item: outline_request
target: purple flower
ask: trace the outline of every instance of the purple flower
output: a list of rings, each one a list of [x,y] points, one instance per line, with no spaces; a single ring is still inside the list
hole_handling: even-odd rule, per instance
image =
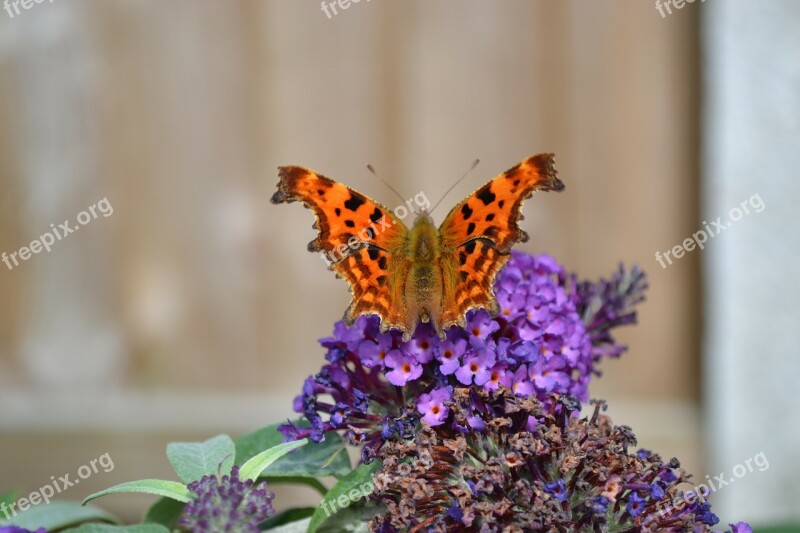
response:
[[[639,516],[643,511],[646,504],[646,500],[638,495],[636,492],[632,492],[627,499],[626,511],[633,517]]]
[[[534,362],[539,356],[539,350],[533,342],[529,341],[517,341],[509,347],[508,353],[517,361],[524,363]]]
[[[404,386],[407,382],[415,380],[421,376],[422,372],[422,368],[418,362],[410,356],[405,356],[400,350],[396,349],[391,351],[387,354],[385,363],[387,367],[393,369],[386,373],[386,377],[390,383],[396,386]]]
[[[512,391],[518,396],[529,396],[533,394],[535,390],[533,384],[529,379],[527,366],[521,365],[513,375],[513,382],[511,386]]]
[[[621,266],[609,281],[603,280],[596,283],[582,282],[577,284],[573,299],[591,338],[592,350],[592,357],[595,361],[604,356],[618,356],[626,350],[625,346],[617,344],[610,333],[611,329],[622,325],[635,323],[636,317],[633,307],[644,299],[644,292],[647,287],[646,279],[642,270],[635,266],[629,271],[625,271]]]
[[[479,350],[472,355],[466,356],[463,364],[455,373],[456,377],[462,384],[467,385],[474,383],[478,385],[482,385],[490,379],[491,375],[490,368],[495,364],[495,357],[492,351],[484,348]]]
[[[346,420],[350,416],[351,412],[350,407],[346,404],[342,402],[337,402],[335,409],[331,414],[330,421],[333,426],[338,428],[343,426]]]
[[[533,364],[529,366],[528,370],[530,378],[537,390],[548,392],[554,391],[561,392],[566,392],[570,383],[570,378],[565,372],[561,371],[565,366],[564,360],[558,356],[553,356],[548,359],[541,357]]]
[[[353,351],[357,348],[358,344],[363,338],[363,332],[357,327],[348,327],[342,321],[335,323],[333,337],[323,339],[319,342],[324,346],[330,348],[341,349]]]
[[[508,317],[514,314],[521,312],[526,302],[524,294],[516,292],[503,292],[497,296],[498,302],[500,309],[500,316],[504,317]]]
[[[602,515],[606,514],[610,501],[605,497],[601,495],[592,499],[587,503],[587,507],[593,512],[597,514]]]
[[[744,522],[740,522],[733,524],[729,524],[731,528],[731,533],[752,533],[752,529],[750,525]]]
[[[255,486],[252,480],[243,481],[238,478],[238,467],[234,467],[230,475],[221,476],[206,476],[188,485],[188,489],[194,494],[193,500],[186,504],[179,520],[179,525],[194,533],[216,533],[224,531],[235,531],[243,533],[259,533],[259,524],[269,517],[275,514],[272,504],[274,494],[268,491],[266,481]]]
[[[474,431],[479,433],[485,431],[485,422],[482,417],[478,416],[479,415],[475,415],[467,418],[467,423],[469,427]]]
[[[483,386],[488,390],[497,390],[501,385],[510,386],[511,384],[511,380],[508,373],[505,369],[504,365],[500,364],[496,364],[489,372],[489,378]]]
[[[465,352],[467,345],[467,341],[463,339],[457,339],[453,341],[446,341],[439,344],[435,350],[436,358],[440,363],[439,370],[445,375],[453,374],[460,367],[460,358]]]
[[[698,520],[707,525],[714,525],[719,522],[719,518],[712,512],[708,503],[698,501],[693,503],[690,510],[697,516]]]
[[[588,384],[597,371],[597,363],[606,355],[619,355],[624,349],[614,342],[611,331],[615,326],[633,322],[633,308],[645,286],[642,273],[635,269],[629,273],[621,270],[609,281],[596,284],[576,281],[576,276],[567,274],[551,257],[512,252],[510,259],[496,277],[494,289],[500,308],[499,316],[492,318],[486,310],[468,311],[465,326],[448,328],[446,340],[439,339],[430,324],[421,324],[406,343],[398,330],[380,333],[380,319],[374,315],[359,317],[352,326],[337,322],[332,336],[321,340],[328,364],[305,382],[301,395],[295,399],[294,409],[308,420],[308,426],[283,425],[286,438],[309,438],[320,442],[328,430],[343,430],[353,444],[366,442],[365,453],[370,454],[388,437],[413,430],[408,406],[416,406],[423,395],[442,387],[474,384],[493,391],[504,385],[512,388],[519,397],[533,397],[547,402],[550,391],[588,400]]]
[[[658,483],[654,483],[650,485],[649,491],[651,499],[655,501],[661,500],[664,497],[665,493],[662,487]]]
[[[550,483],[544,485],[545,490],[562,502],[567,500],[568,498],[567,490],[566,485],[563,479],[558,479],[557,481]]]
[[[34,531],[32,531],[22,527],[11,525],[7,526],[0,526],[0,533],[47,533],[46,528],[40,528]]]
[[[422,394],[417,404],[418,412],[423,415],[423,420],[431,426],[437,426],[443,424],[448,416],[449,410],[445,404],[452,399],[452,393],[446,388],[439,388],[433,390],[429,393]]]
[[[423,364],[430,362],[433,357],[434,351],[438,343],[434,339],[434,333],[429,326],[423,325],[418,329],[416,333],[408,342],[404,343],[403,347],[406,353],[414,357],[418,363]]]
[[[376,367],[384,368],[385,364],[385,360],[388,353],[392,348],[393,341],[391,335],[387,334],[379,334],[376,339],[365,339],[360,341],[358,345],[357,351],[360,355],[364,366],[371,368]]]
[[[499,324],[491,317],[487,311],[481,309],[474,313],[467,323],[466,329],[470,342],[474,347],[479,348],[485,346],[490,335],[499,329]]]

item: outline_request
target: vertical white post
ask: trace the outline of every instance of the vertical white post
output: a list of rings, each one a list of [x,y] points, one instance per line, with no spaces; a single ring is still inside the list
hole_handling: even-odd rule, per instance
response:
[[[704,191],[703,215],[709,223],[719,217],[730,226],[707,243],[703,256],[706,293],[705,379],[711,473],[731,482],[712,496],[713,507],[724,523],[745,518],[757,524],[800,518],[796,486],[800,473],[800,425],[796,419],[800,410],[800,343],[797,336],[800,323],[800,219],[797,206],[800,195],[800,69],[797,62],[800,51],[800,4],[791,0],[749,1],[712,1],[703,4],[705,104]],[[764,469],[751,459],[763,453],[770,467]]]

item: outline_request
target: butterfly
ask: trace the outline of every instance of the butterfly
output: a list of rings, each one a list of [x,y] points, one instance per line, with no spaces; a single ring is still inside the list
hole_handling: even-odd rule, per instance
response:
[[[329,267],[350,284],[352,299],[343,320],[350,325],[361,315],[374,314],[380,317],[382,333],[393,328],[402,331],[404,340],[408,340],[420,322],[429,322],[443,339],[445,330],[454,325],[465,327],[468,310],[484,308],[494,315],[500,310],[492,288],[495,276],[509,258],[512,245],[528,240],[528,236],[519,226],[523,201],[537,191],[561,191],[565,187],[555,171],[553,154],[538,154],[522,161],[494,178],[454,207],[438,228],[425,210],[418,213],[410,230],[391,210],[342,184],[303,167],[291,166],[279,167],[279,181],[271,202],[275,204],[299,201],[315,213],[318,236],[308,244],[308,251],[323,253],[330,258]]]

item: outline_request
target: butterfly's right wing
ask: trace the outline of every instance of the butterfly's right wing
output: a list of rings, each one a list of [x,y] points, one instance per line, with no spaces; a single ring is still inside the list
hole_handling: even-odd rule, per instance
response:
[[[493,313],[498,306],[492,289],[495,275],[508,259],[512,247],[515,243],[527,240],[528,236],[517,224],[522,219],[521,210],[523,202],[537,190],[562,191],[565,185],[558,179],[553,154],[539,154],[523,161],[497,176],[452,209],[439,229],[442,248],[452,254],[448,259],[449,281],[446,285],[443,297],[442,328],[455,324],[463,325],[465,321],[464,315],[469,309],[484,308]]]

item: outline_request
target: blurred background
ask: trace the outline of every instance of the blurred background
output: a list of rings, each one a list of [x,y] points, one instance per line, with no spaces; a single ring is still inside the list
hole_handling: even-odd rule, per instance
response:
[[[407,198],[421,191],[434,203],[477,156],[483,161],[433,215],[440,222],[450,207],[493,176],[533,153],[553,151],[567,191],[559,195],[537,195],[525,205],[526,252],[549,253],[586,279],[609,276],[620,262],[641,265],[649,274],[648,300],[639,307],[639,325],[618,331],[631,350],[618,360],[605,362],[591,395],[608,399],[613,421],[633,426],[642,446],[679,459],[699,482],[731,471],[761,453],[770,467],[755,469],[711,496],[722,523],[747,519],[759,524],[800,520],[796,480],[800,474],[800,381],[798,285],[800,225],[794,205],[800,191],[800,3],[790,0],[632,1],[548,1],[364,0],[325,10],[316,1],[62,0],[3,7],[0,24],[0,252],[18,255],[0,265],[0,489],[26,493],[108,452],[116,468],[96,474],[63,496],[78,500],[97,489],[132,479],[172,476],[163,451],[167,441],[207,438],[224,431],[235,436],[291,416],[291,399],[323,362],[317,339],[329,334],[348,303],[349,292],[305,246],[314,236],[309,210],[269,204],[279,165],[306,165],[394,207],[394,195],[364,169],[368,162]],[[655,259],[719,218],[731,227],[664,267]],[[81,228],[26,259],[19,250],[66,221]],[[127,518],[136,519],[153,498],[116,496],[101,504]],[[277,500],[314,502],[314,493],[281,489]],[[744,202],[752,207],[733,220]]]

